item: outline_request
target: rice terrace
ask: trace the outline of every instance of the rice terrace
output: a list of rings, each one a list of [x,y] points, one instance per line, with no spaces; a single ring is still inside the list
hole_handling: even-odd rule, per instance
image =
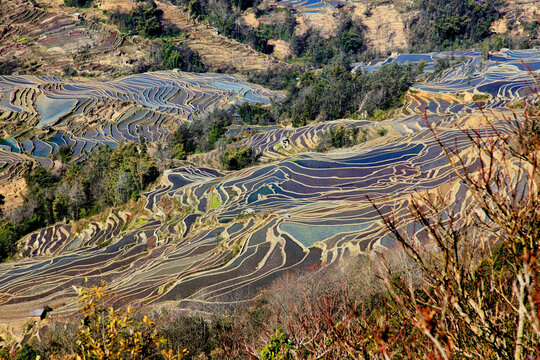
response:
[[[327,0],[169,0],[0,0],[0,359],[462,359],[537,359],[540,355],[540,293],[538,272],[540,257],[539,135],[540,5],[537,1]]]

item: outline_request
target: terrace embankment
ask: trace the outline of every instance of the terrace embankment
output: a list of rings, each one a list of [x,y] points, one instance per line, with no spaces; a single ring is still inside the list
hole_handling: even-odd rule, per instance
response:
[[[88,76],[98,76],[115,73],[130,72],[135,59],[145,54],[128,39],[121,35],[115,27],[105,24],[105,16],[99,8],[78,9],[64,7],[62,1],[52,0],[43,0],[35,2],[28,0],[14,0],[0,3],[0,41],[0,59],[16,58],[21,63],[21,67],[25,72],[50,76],[68,74],[75,69],[81,74]]]
[[[369,142],[355,148],[324,153],[306,152],[280,155],[275,161],[232,172],[204,166],[184,166],[166,171],[156,187],[141,196],[137,214],[128,207],[111,211],[105,218],[93,220],[75,229],[69,224],[57,224],[28,235],[23,241],[18,260],[0,264],[0,324],[8,326],[26,317],[30,308],[52,306],[51,317],[72,314],[73,285],[82,286],[86,277],[91,285],[107,280],[122,302],[156,306],[164,302],[182,307],[210,311],[248,301],[278,277],[288,272],[337,261],[352,254],[391,248],[397,244],[385,234],[380,217],[367,198],[385,203],[394,209],[399,221],[411,231],[418,229],[408,216],[407,206],[411,193],[452,189],[449,199],[457,217],[470,211],[464,186],[456,177],[438,141],[457,150],[473,167],[478,158],[468,158],[472,144],[462,127],[470,127],[487,140],[493,135],[480,120],[483,116],[473,99],[458,94],[473,93],[489,117],[512,113],[508,106],[513,103],[538,101],[538,97],[529,87],[529,75],[521,60],[540,69],[539,50],[493,53],[491,61],[482,60],[478,51],[461,52],[464,61],[422,83],[413,84],[413,93],[425,106],[409,107],[410,114],[371,125],[366,121],[341,120],[335,123],[384,127],[393,135],[392,142]],[[164,139],[162,114],[192,114],[195,108],[206,108],[214,102],[230,103],[234,101],[268,102],[272,93],[234,76],[215,74],[196,75],[171,72],[159,72],[128,77],[109,82],[68,82],[58,79],[2,77],[4,91],[31,87],[47,93],[47,99],[79,99],[84,106],[94,106],[101,98],[118,99],[136,104],[112,124],[88,132],[85,137],[57,136],[59,131],[49,139],[32,138],[30,142],[8,141],[2,145],[16,153],[15,149],[36,149],[41,154],[48,142],[69,144],[80,154],[104,141],[136,140],[139,134],[155,139]],[[293,146],[309,148],[332,123],[320,123],[285,134]],[[254,134],[248,141],[271,153],[282,139],[284,128]],[[424,62],[429,69],[438,58],[452,56],[444,53],[392,57],[395,62]],[[368,72],[382,65],[383,61],[363,68]],[[4,107],[17,107],[17,102],[2,103]],[[426,122],[439,133],[437,139],[429,129]]]
[[[190,18],[186,10],[179,7],[170,5],[168,2],[157,2],[160,9],[164,10],[164,17],[181,29],[187,31],[188,37],[182,42],[200,55],[212,71],[221,70],[231,70],[239,72],[244,72],[264,70],[274,66],[288,66],[271,56],[256,51],[247,45],[221,35],[205,21],[201,22],[197,22]]]
[[[148,215],[134,217],[128,212],[112,212],[106,220],[91,222],[75,231],[68,225],[59,224],[30,235],[24,240],[21,255],[27,256],[19,261],[0,265],[1,314],[0,323],[7,324],[26,316],[30,307],[50,305],[53,309],[52,316],[68,315],[73,309],[68,300],[74,296],[71,285],[82,285],[85,277],[92,284],[106,279],[116,291],[120,302],[151,304],[173,301],[183,307],[209,310],[214,306],[232,305],[251,299],[281,274],[315,265],[331,263],[351,254],[393,247],[393,240],[385,236],[377,213],[366,198],[383,199],[400,209],[397,214],[406,222],[405,204],[411,192],[433,189],[453,183],[452,168],[431,132],[419,126],[414,134],[388,144],[370,146],[325,154],[307,153],[297,154],[282,161],[234,172],[223,172],[209,168],[188,166],[168,171],[155,189],[142,196]],[[470,145],[464,132],[451,127],[455,119],[436,116],[427,119],[438,129],[441,141],[458,147],[458,151],[465,153]],[[423,122],[422,116],[408,118],[409,122]],[[47,283],[37,281],[46,276]],[[395,121],[397,127],[404,121]]]
[[[6,76],[0,79],[3,85],[0,91],[1,126],[6,139],[12,137],[10,144],[15,152],[24,152],[40,161],[50,162],[53,155],[61,145],[69,145],[74,151],[74,159],[86,157],[86,152],[91,151],[101,145],[110,146],[128,141],[144,139],[150,143],[165,140],[171,131],[182,122],[191,120],[194,114],[204,115],[211,110],[245,102],[260,102],[268,104],[277,94],[255,85],[248,84],[241,77],[216,74],[195,74],[167,71],[134,75],[120,79],[109,81],[67,80],[56,78],[21,76]]]

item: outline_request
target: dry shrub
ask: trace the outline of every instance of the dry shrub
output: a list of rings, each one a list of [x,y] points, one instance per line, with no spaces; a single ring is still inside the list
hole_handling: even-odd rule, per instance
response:
[[[540,145],[538,108],[531,107],[521,116],[504,117],[495,122],[485,112],[486,128],[482,130],[464,130],[473,146],[473,151],[467,157],[455,149],[442,143],[436,131],[432,130],[447,156],[462,184],[466,188],[469,201],[461,204],[452,203],[449,194],[436,193],[415,195],[410,198],[409,215],[422,227],[422,232],[411,234],[401,227],[396,216],[381,214],[388,229],[421,268],[425,284],[419,288],[408,286],[403,282],[389,281],[389,291],[415,325],[437,350],[432,357],[445,359],[456,358],[485,358],[508,359],[538,358],[538,344],[540,340],[540,293],[538,285],[538,269],[540,250],[540,198],[539,190],[540,172],[539,163]],[[476,160],[471,164],[471,157]]]
[[[258,331],[244,331],[250,316],[238,317],[235,325],[237,345],[244,352],[236,352],[237,357],[269,359],[334,359],[339,358],[362,359],[382,358],[435,359],[537,359],[540,355],[540,287],[538,272],[540,249],[540,163],[540,113],[537,107],[531,106],[523,113],[497,118],[484,112],[486,127],[481,130],[464,129],[472,146],[465,152],[443,143],[434,128],[433,133],[446,154],[461,186],[461,198],[453,191],[435,191],[413,194],[408,203],[408,215],[397,215],[393,206],[385,203],[374,203],[387,229],[401,246],[402,251],[366,256],[313,272],[288,276],[275,283],[265,294],[260,308],[253,308],[245,314],[267,310],[266,323],[259,324]],[[233,358],[232,353],[222,352],[220,358]]]

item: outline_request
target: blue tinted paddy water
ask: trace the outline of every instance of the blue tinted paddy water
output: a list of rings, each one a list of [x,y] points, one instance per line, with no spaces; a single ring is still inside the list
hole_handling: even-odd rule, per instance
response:
[[[322,241],[340,233],[345,233],[359,231],[366,229],[370,224],[347,225],[333,226],[321,226],[305,225],[286,221],[279,225],[280,230],[289,234],[306,247],[312,247],[316,241]]]
[[[49,98],[42,94],[36,99],[36,106],[37,110],[42,117],[42,118],[38,124],[38,127],[51,123],[55,121],[62,116],[66,114],[71,110],[73,106],[77,104],[77,99],[53,99]]]

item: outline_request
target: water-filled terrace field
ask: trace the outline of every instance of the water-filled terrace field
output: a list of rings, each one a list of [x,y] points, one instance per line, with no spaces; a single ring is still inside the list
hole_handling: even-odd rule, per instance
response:
[[[183,121],[191,120],[194,115],[202,115],[214,108],[244,102],[268,104],[275,94],[259,86],[249,84],[238,77],[219,74],[192,74],[170,71],[134,75],[111,81],[83,81],[27,76],[0,76],[0,107],[3,130],[12,134],[12,151],[22,151],[35,158],[49,158],[61,145],[68,145],[73,148],[76,158],[102,145],[113,147],[124,141],[145,139],[149,142],[166,139],[170,132]],[[34,132],[20,134],[21,129],[37,129],[39,136]]]
[[[113,211],[104,223],[92,222],[82,231],[73,232],[70,225],[59,224],[32,234],[24,240],[21,255],[26,256],[22,260],[0,265],[0,305],[3,321],[36,306],[36,301],[50,304],[60,315],[71,310],[60,305],[73,295],[70,285],[81,285],[85,277],[92,283],[104,279],[112,285],[122,301],[152,303],[173,301],[184,306],[205,306],[213,304],[236,303],[249,299],[283,273],[334,261],[351,254],[392,246],[392,241],[384,236],[378,215],[365,196],[380,200],[384,197],[395,203],[404,203],[411,192],[432,189],[451,182],[452,170],[438,144],[429,131],[425,130],[395,143],[361,149],[320,154],[310,153],[298,154],[283,161],[234,172],[223,172],[210,168],[184,167],[168,171],[155,189],[143,195],[148,217],[133,220],[129,213]],[[464,149],[469,145],[466,137],[460,130],[442,129],[441,139]],[[46,277],[48,282],[37,281]]]
[[[0,264],[0,323],[24,317],[30,308],[48,305],[59,315],[72,312],[71,301],[74,295],[71,285],[82,285],[85,277],[91,284],[107,280],[123,302],[150,304],[168,303],[174,306],[206,308],[216,304],[237,304],[253,298],[258,292],[284,273],[330,263],[356,253],[392,248],[396,243],[384,233],[380,217],[367,198],[394,205],[398,216],[407,224],[406,207],[410,194],[438,189],[450,196],[458,213],[468,211],[466,193],[455,176],[443,151],[424,120],[436,129],[442,142],[467,155],[471,142],[461,128],[481,129],[480,136],[490,137],[492,132],[484,130],[483,117],[475,106],[472,95],[481,95],[477,86],[469,96],[457,97],[456,92],[468,92],[465,72],[453,67],[425,84],[415,84],[409,105],[404,111],[409,115],[385,121],[380,126],[391,128],[396,135],[392,141],[373,143],[323,154],[308,152],[294,154],[273,162],[233,172],[228,172],[208,167],[187,166],[167,171],[157,186],[142,196],[146,215],[134,217],[127,211],[112,211],[106,220],[95,221],[76,231],[68,224],[58,224],[26,236],[21,249],[22,260]],[[149,102],[146,112],[155,107],[164,107],[158,113],[174,114],[180,108],[167,101],[148,100],[167,97],[174,89],[163,87],[135,92],[136,83],[119,80],[119,84],[106,84],[104,93]],[[527,72],[508,62],[478,69],[478,78],[486,79],[486,72],[499,75],[496,80],[515,84],[514,101],[537,101],[524,80]],[[253,135],[248,141],[271,153],[283,137],[282,128]],[[497,117],[510,111],[506,106],[511,100],[498,90],[484,100],[488,116]],[[285,133],[294,146],[310,138],[314,144],[318,132],[329,128],[330,123],[314,125]],[[12,141],[2,144],[14,154],[30,149],[46,150],[41,143]],[[115,125],[101,135],[113,142],[114,134],[130,134],[131,126]],[[131,107],[118,123],[146,118]],[[420,107],[412,108],[413,99],[426,101],[428,114],[425,120]],[[47,97],[62,99],[65,87],[50,86],[55,91]],[[56,136],[53,143],[72,142],[72,138]],[[16,78],[23,88],[36,79]],[[335,122],[363,126],[368,122],[347,121]],[[74,92],[86,93],[81,83]],[[470,166],[477,166],[475,157],[470,157]],[[407,225],[411,231],[418,231],[413,223]],[[451,85],[461,79],[462,87]],[[9,102],[14,106],[22,106],[20,102]],[[94,89],[96,97],[103,93]],[[151,74],[150,79],[163,75]],[[439,82],[443,90],[437,92]],[[444,100],[449,106],[440,106]],[[91,137],[95,143],[98,136]]]

